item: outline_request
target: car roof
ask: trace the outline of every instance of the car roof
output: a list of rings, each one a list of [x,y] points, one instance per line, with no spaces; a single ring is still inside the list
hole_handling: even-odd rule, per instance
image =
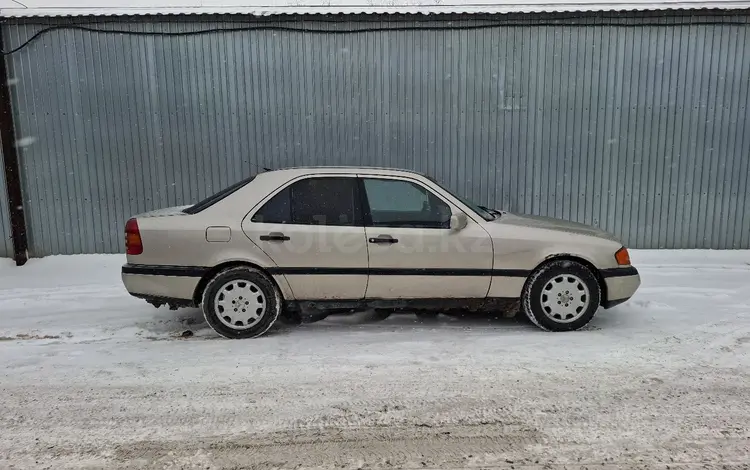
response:
[[[403,174],[425,176],[424,174],[413,170],[384,167],[358,166],[299,166],[267,171],[259,174],[261,175],[280,174],[287,174],[291,176],[325,173],[337,173],[348,174],[353,173],[387,175],[405,175]]]

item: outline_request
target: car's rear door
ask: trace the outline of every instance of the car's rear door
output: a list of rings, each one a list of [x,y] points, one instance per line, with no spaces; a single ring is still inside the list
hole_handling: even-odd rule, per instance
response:
[[[481,226],[470,218],[465,229],[453,231],[449,228],[451,214],[461,211],[447,200],[418,181],[402,177],[360,175],[366,199],[363,210],[368,243],[370,275],[366,293],[367,299],[468,298],[485,298],[489,289],[493,262],[491,237]]]
[[[278,265],[272,269],[272,274],[285,276],[297,300],[346,299],[363,299],[367,284],[368,254],[364,228],[362,222],[361,199],[355,175],[332,175],[310,175],[289,183],[270,195],[243,222],[243,229],[247,236]]]

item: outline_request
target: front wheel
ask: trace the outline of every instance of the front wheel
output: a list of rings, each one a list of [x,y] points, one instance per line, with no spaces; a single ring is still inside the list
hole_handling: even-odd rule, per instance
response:
[[[522,300],[523,309],[527,317],[538,327],[550,331],[571,331],[580,329],[591,321],[599,306],[601,297],[600,286],[595,276],[589,268],[577,262],[566,260],[557,260],[545,264],[532,274],[524,288]]]
[[[282,303],[281,295],[272,280],[262,272],[256,269],[248,267],[235,267],[222,271],[209,282],[203,294],[202,303],[202,309],[207,322],[219,335],[232,339],[253,338],[263,335],[273,326],[280,314]]]

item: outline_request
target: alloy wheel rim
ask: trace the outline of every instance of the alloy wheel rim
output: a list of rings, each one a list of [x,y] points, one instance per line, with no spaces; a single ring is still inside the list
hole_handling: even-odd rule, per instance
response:
[[[221,323],[235,330],[245,330],[257,324],[263,317],[267,310],[267,303],[266,298],[261,289],[252,282],[244,280],[233,280],[224,284],[219,290],[215,297],[216,314]]]
[[[565,274],[554,277],[547,282],[543,288],[540,297],[541,306],[546,316],[552,320],[559,323],[568,323],[576,321],[585,314],[590,302],[590,293],[588,287],[578,276],[570,274]]]

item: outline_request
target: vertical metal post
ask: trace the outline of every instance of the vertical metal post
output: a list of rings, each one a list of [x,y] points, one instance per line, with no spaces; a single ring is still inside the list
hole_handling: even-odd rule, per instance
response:
[[[28,259],[28,244],[21,183],[20,169],[12,111],[9,80],[5,57],[0,55],[0,138],[2,142],[2,149],[8,198],[9,213],[15,262],[18,267],[24,265]],[[0,27],[0,50],[5,50],[3,38],[2,24]]]

